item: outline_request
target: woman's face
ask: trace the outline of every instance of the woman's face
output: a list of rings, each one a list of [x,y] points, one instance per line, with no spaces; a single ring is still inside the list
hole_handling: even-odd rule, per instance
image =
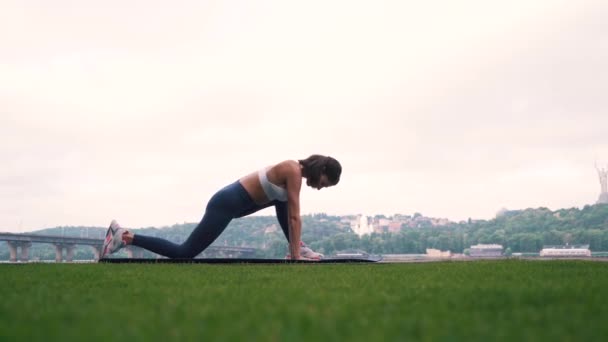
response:
[[[322,174],[317,183],[314,183],[311,179],[307,179],[307,185],[318,190],[322,189],[323,188],[332,186],[332,185],[329,181],[327,175],[323,174]]]

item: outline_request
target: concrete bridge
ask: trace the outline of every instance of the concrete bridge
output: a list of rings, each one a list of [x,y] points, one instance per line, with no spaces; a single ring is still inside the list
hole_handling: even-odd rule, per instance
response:
[[[55,262],[61,262],[64,260],[68,262],[73,261],[74,251],[76,245],[90,246],[92,248],[95,260],[99,260],[103,243],[103,239],[88,238],[30,234],[0,233],[0,241],[6,241],[9,247],[10,261],[14,262],[18,260],[25,261],[29,261],[29,249],[33,243],[44,243],[54,245],[56,255]],[[239,256],[245,257],[253,255],[257,249],[248,247],[214,246],[210,246],[202,253],[206,256],[234,257]],[[129,258],[135,257],[139,258],[143,257],[144,250],[135,246],[127,246],[125,249]]]

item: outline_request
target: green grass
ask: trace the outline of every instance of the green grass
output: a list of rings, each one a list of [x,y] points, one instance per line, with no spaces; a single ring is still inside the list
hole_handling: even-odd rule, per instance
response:
[[[486,340],[531,341],[600,341],[608,337],[608,263],[570,260],[547,261],[503,260],[498,261],[450,262],[403,264],[202,265],[146,264],[46,264],[0,265],[0,341],[167,341],[363,341],[445,340],[454,341]]]

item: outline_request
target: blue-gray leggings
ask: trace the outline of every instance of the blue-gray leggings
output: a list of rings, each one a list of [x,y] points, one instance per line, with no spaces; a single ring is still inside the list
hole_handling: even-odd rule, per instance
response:
[[[287,202],[273,201],[263,205],[256,204],[238,180],[220,190],[212,196],[207,205],[205,213],[201,221],[192,232],[185,242],[180,245],[160,238],[153,237],[136,234],[133,239],[132,244],[170,258],[193,258],[207,248],[224,230],[232,219],[245,216],[274,205],[276,209],[277,218],[288,241],[289,242]]]

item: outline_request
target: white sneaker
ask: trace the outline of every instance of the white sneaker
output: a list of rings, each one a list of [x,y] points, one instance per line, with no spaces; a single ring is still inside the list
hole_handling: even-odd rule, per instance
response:
[[[113,219],[106,233],[102,249],[102,253],[100,259],[108,255],[117,252],[121,248],[125,246],[125,244],[122,238],[123,233],[127,231],[120,227],[121,226]]]

